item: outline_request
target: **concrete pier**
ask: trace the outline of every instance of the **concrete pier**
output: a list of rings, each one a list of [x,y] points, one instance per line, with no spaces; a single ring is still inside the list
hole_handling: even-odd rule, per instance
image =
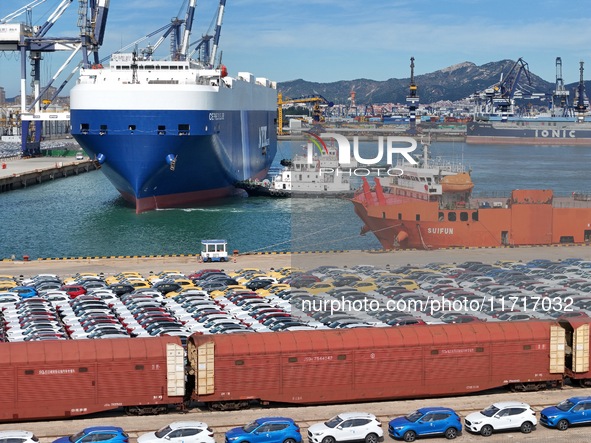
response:
[[[0,193],[22,188],[60,178],[76,175],[80,173],[92,171],[96,169],[95,163],[86,157],[82,160],[76,160],[72,157],[37,157],[39,158],[16,159],[8,159],[0,160]]]

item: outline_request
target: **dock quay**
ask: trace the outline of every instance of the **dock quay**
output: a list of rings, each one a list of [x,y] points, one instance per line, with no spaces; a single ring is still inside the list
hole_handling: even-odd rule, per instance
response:
[[[323,127],[321,132],[336,133],[349,137],[357,136],[360,141],[377,141],[380,136],[384,137],[391,136],[413,136],[418,142],[422,139],[429,139],[436,142],[465,142],[466,136],[465,127],[433,128],[425,128],[415,135],[408,135],[406,126],[399,126],[397,127],[383,127],[379,128],[365,127]],[[277,137],[279,141],[303,141],[307,139],[306,133],[301,131],[295,131],[290,134],[285,134]]]
[[[76,160],[72,157],[36,157],[34,158],[21,158],[0,160],[0,193],[22,188],[49,181],[91,171],[96,169],[95,163],[87,158],[80,160]]]
[[[228,262],[217,265],[227,271],[231,271],[243,268],[254,267],[266,270],[288,266],[310,269],[323,265],[337,265],[341,267],[351,267],[361,264],[383,267],[395,267],[409,264],[420,265],[437,262],[450,263],[460,263],[470,259],[492,264],[498,260],[518,260],[527,261],[540,258],[555,260],[562,260],[568,258],[579,258],[588,259],[591,255],[591,246],[583,245],[553,246],[536,246],[481,248],[451,248],[428,251],[420,250],[397,250],[393,251],[373,250],[290,252],[263,252],[256,253],[240,252]],[[109,275],[132,269],[146,274],[172,268],[190,273],[198,269],[212,268],[212,263],[200,263],[197,253],[162,256],[124,256],[53,258],[17,257],[12,258],[0,257],[0,274],[21,275],[29,276],[48,272],[64,275],[72,275],[78,272],[94,272]]]

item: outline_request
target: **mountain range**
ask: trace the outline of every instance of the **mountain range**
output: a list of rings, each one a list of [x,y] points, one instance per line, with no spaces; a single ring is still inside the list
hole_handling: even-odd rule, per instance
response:
[[[481,91],[499,82],[502,74],[507,75],[515,63],[512,59],[488,63],[478,66],[471,62],[463,62],[431,73],[415,76],[415,83],[418,88],[418,93],[421,103],[433,103],[444,100],[455,101],[465,99],[477,91]],[[363,79],[337,81],[329,83],[321,83],[311,82],[300,79],[278,83],[278,90],[283,93],[284,98],[296,98],[311,95],[320,95],[335,103],[347,104],[351,91],[356,91],[356,104],[391,103],[404,103],[409,92],[410,78],[400,79],[393,78],[383,81]],[[519,84],[527,88],[527,92],[546,93],[551,94],[555,88],[555,84],[544,80],[530,71],[530,85],[522,74]],[[571,97],[574,97],[574,89],[577,83],[564,86],[571,91]]]

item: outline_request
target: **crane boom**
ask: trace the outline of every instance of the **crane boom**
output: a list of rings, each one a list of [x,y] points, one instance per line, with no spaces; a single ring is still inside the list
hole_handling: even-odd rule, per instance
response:
[[[219,43],[220,34],[221,32],[221,28],[225,6],[226,0],[220,0],[217,17],[215,30],[213,40],[213,45],[210,58],[209,63],[212,67],[215,65],[215,60]]]
[[[320,95],[315,95],[305,96],[293,99],[288,98],[284,99],[282,94],[280,91],[277,95],[278,113],[278,126],[277,130],[279,135],[283,135],[283,105],[287,104],[304,103],[315,103],[315,107],[314,111],[316,117],[320,112],[319,103],[325,103],[330,107],[334,106],[334,103],[329,101],[324,97]]]
[[[180,56],[182,60],[185,60],[187,57],[189,42],[194,16],[196,0],[190,0],[187,10],[185,21],[185,28],[183,33],[183,37],[180,49]]]
[[[49,17],[46,21],[39,29],[35,34],[36,37],[43,37],[51,28],[60,17],[61,17],[73,0],[63,0],[56,9]]]
[[[26,12],[34,7],[35,7],[45,2],[47,0],[33,0],[33,1],[13,12],[4,17],[5,18],[0,19],[0,24],[6,23]]]

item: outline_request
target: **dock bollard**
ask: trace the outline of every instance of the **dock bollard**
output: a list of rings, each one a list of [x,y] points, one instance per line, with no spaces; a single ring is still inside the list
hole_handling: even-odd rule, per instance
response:
[[[29,261],[29,256],[27,255],[23,255],[23,261]]]
[[[4,161],[2,164],[2,169],[6,169],[7,167],[7,165]]]

